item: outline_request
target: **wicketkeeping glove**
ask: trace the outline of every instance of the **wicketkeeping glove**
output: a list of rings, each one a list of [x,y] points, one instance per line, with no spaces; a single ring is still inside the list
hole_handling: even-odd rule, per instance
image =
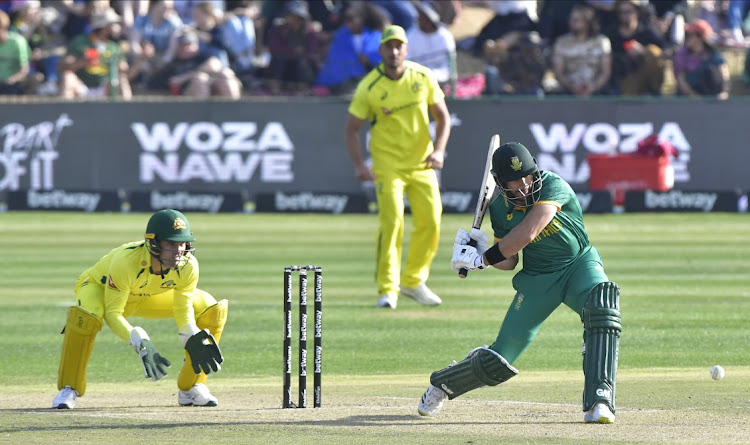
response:
[[[167,375],[166,368],[171,367],[171,362],[160,355],[147,334],[141,327],[134,327],[130,334],[130,343],[139,355],[146,379],[150,377],[153,381],[157,381]]]
[[[206,328],[188,338],[185,344],[185,348],[190,357],[195,374],[200,374],[201,370],[206,374],[210,374],[211,371],[217,372],[222,369],[220,365],[224,360],[221,351],[215,339]]]

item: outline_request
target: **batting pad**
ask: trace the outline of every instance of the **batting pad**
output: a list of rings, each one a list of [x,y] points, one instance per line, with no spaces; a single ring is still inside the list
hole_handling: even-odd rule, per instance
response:
[[[197,326],[202,330],[207,328],[218,344],[226,322],[228,313],[228,300],[224,299],[209,307],[196,321]],[[189,354],[185,350],[185,359],[182,368],[178,377],[178,385],[179,389],[186,391],[198,383],[206,383],[207,379],[207,375],[203,372],[199,374],[195,374]]]
[[[605,402],[610,408],[615,414],[615,385],[618,359],[620,334],[622,330],[619,303],[620,290],[617,284],[613,282],[605,282],[599,284],[592,289],[583,310],[583,322],[585,333],[584,365],[585,383],[583,395],[583,411],[589,411],[596,402]]]
[[[484,386],[494,386],[503,382],[518,374],[518,370],[512,366],[497,352],[486,347],[474,349],[464,360],[433,373],[430,378],[431,384],[441,389],[452,399],[474,389]]]
[[[77,391],[79,396],[83,396],[86,389],[86,369],[93,350],[96,335],[102,328],[102,321],[93,314],[78,306],[72,306],[69,310],[65,328],[61,359],[58,374],[58,391],[68,385]]]

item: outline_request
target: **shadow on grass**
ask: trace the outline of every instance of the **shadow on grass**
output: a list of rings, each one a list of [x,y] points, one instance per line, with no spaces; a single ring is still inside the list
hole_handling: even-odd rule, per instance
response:
[[[86,430],[141,430],[146,427],[152,430],[164,430],[184,428],[214,426],[246,426],[251,427],[266,426],[273,427],[280,426],[291,427],[295,426],[306,427],[318,426],[327,427],[364,427],[438,425],[446,426],[455,425],[465,426],[470,425],[514,425],[527,424],[529,421],[500,421],[496,420],[478,421],[459,421],[451,422],[437,421],[433,418],[427,418],[416,415],[358,415],[335,419],[309,420],[291,420],[287,419],[250,421],[244,420],[216,422],[212,421],[196,422],[166,421],[145,421],[141,418],[133,418],[123,417],[119,419],[123,422],[131,421],[134,423],[101,423],[102,418],[109,417],[108,413],[95,408],[82,408],[74,411],[90,414],[99,414],[96,424],[84,425],[79,422],[86,418],[79,418],[77,424],[59,425],[42,425],[11,427],[0,427],[0,433],[8,434],[26,432],[62,431],[71,430],[79,431]],[[0,409],[0,414],[19,414],[72,413],[72,410],[50,409]],[[569,424],[569,421],[550,421],[535,422],[535,424]],[[122,410],[134,411],[133,407],[127,407]],[[236,414],[236,410],[230,410],[228,414]],[[212,413],[216,414],[217,409],[210,409]],[[154,406],[153,408],[163,409],[163,406]],[[177,409],[190,409],[187,407],[182,407]],[[141,406],[137,409],[150,408]]]

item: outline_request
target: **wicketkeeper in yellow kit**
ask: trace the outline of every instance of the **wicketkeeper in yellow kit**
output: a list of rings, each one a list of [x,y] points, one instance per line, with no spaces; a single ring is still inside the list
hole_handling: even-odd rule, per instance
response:
[[[178,335],[185,349],[185,360],[177,381],[179,389],[178,404],[185,406],[217,406],[218,402],[205,385],[208,373],[220,370],[223,359],[218,344],[227,319],[228,300],[216,301],[210,294],[197,288],[199,268],[192,243],[195,241],[186,217],[180,211],[165,209],[154,213],[148,222],[144,240],[124,244],[105,255],[92,267],[81,274],[75,286],[77,304],[69,309],[65,327],[61,359],[58,375],[58,393],[53,402],[53,408],[72,409],[86,390],[86,369],[93,349],[95,337],[102,327],[104,320],[113,332],[135,349],[143,368],[145,377],[156,381],[166,376],[170,361],[160,355],[145,330],[128,322],[127,317],[134,316],[155,319],[174,318],[177,323]]]
[[[425,285],[438,245],[442,207],[436,171],[442,169],[446,147],[450,132],[450,117],[442,91],[430,69],[405,59],[408,51],[406,34],[401,27],[395,25],[385,28],[381,37],[379,51],[383,61],[360,81],[351,102],[345,132],[346,145],[358,179],[362,181],[374,181],[379,213],[379,226],[376,243],[376,275],[379,294],[378,307],[396,308],[399,291],[424,305],[435,306],[443,301]],[[404,192],[408,196],[414,228],[403,276],[401,272],[402,241],[404,228]],[[372,159],[372,170],[364,163],[358,132],[367,118],[370,124],[370,148]],[[436,124],[434,145],[429,132],[429,113],[433,114]]]

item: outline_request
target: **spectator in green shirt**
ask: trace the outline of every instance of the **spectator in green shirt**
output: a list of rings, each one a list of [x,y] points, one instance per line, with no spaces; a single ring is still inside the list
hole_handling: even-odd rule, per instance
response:
[[[120,22],[120,18],[112,8],[96,13],[92,16],[90,24],[91,33],[81,34],[71,39],[67,48],[67,53],[60,65],[61,91],[61,97],[69,99],[87,97],[105,97],[111,94],[111,88],[117,88],[117,94],[125,100],[131,99],[132,94],[127,75],[128,68],[127,63],[117,43],[111,40],[113,25]]]
[[[0,9],[0,95],[15,95],[22,94],[22,83],[29,74],[30,64],[30,49],[27,41],[19,34],[9,30],[10,24],[9,16]]]

